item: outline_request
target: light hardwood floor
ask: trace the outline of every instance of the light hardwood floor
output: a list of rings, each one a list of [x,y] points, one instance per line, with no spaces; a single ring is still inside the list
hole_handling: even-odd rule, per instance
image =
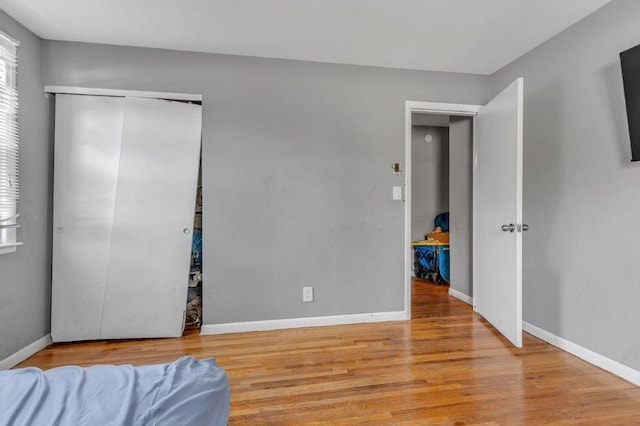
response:
[[[497,424],[512,425],[566,424],[623,425],[640,424],[640,388],[599,369],[526,334],[523,349],[514,349],[467,305],[447,295],[447,288],[416,281],[413,294],[414,319],[410,321],[297,329],[200,337],[195,331],[177,339],[96,342],[52,345],[19,365],[46,368],[70,364],[86,366],[99,363],[130,364],[137,365],[172,361],[181,356],[215,357],[228,374],[232,395],[230,425],[368,424],[445,425]]]

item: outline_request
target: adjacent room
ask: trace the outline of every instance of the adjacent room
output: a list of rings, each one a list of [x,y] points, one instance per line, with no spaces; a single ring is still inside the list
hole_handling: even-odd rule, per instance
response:
[[[485,0],[481,2],[349,0],[150,1],[0,0],[0,425],[151,424],[219,425],[252,424],[636,424],[640,407],[639,281],[636,272],[640,230],[630,226],[640,214],[640,7],[637,0]]]

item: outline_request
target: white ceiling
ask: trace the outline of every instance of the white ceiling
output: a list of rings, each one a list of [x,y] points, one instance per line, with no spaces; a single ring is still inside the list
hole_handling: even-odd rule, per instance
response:
[[[50,39],[151,47],[181,50],[400,68],[490,74],[612,0],[0,0],[0,8],[43,38]]]

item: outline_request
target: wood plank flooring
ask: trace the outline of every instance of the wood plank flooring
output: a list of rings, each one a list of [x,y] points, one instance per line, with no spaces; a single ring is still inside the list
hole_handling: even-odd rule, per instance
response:
[[[427,425],[519,425],[560,424],[627,425],[640,424],[640,389],[631,384],[526,334],[523,349],[514,349],[467,305],[449,296],[446,288],[415,280],[413,287],[413,321],[271,331],[200,337],[195,331],[177,339],[115,341],[52,345],[19,365],[46,368],[70,364],[86,366],[101,363],[138,365],[173,361],[181,356],[215,357],[228,374],[232,395],[230,425],[354,425],[358,424]]]

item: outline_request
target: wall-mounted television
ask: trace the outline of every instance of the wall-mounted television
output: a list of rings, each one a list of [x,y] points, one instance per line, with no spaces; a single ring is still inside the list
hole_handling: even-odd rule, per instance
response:
[[[640,45],[620,53],[623,80],[627,114],[627,118],[631,143],[631,152],[632,156],[631,161],[640,161]]]

